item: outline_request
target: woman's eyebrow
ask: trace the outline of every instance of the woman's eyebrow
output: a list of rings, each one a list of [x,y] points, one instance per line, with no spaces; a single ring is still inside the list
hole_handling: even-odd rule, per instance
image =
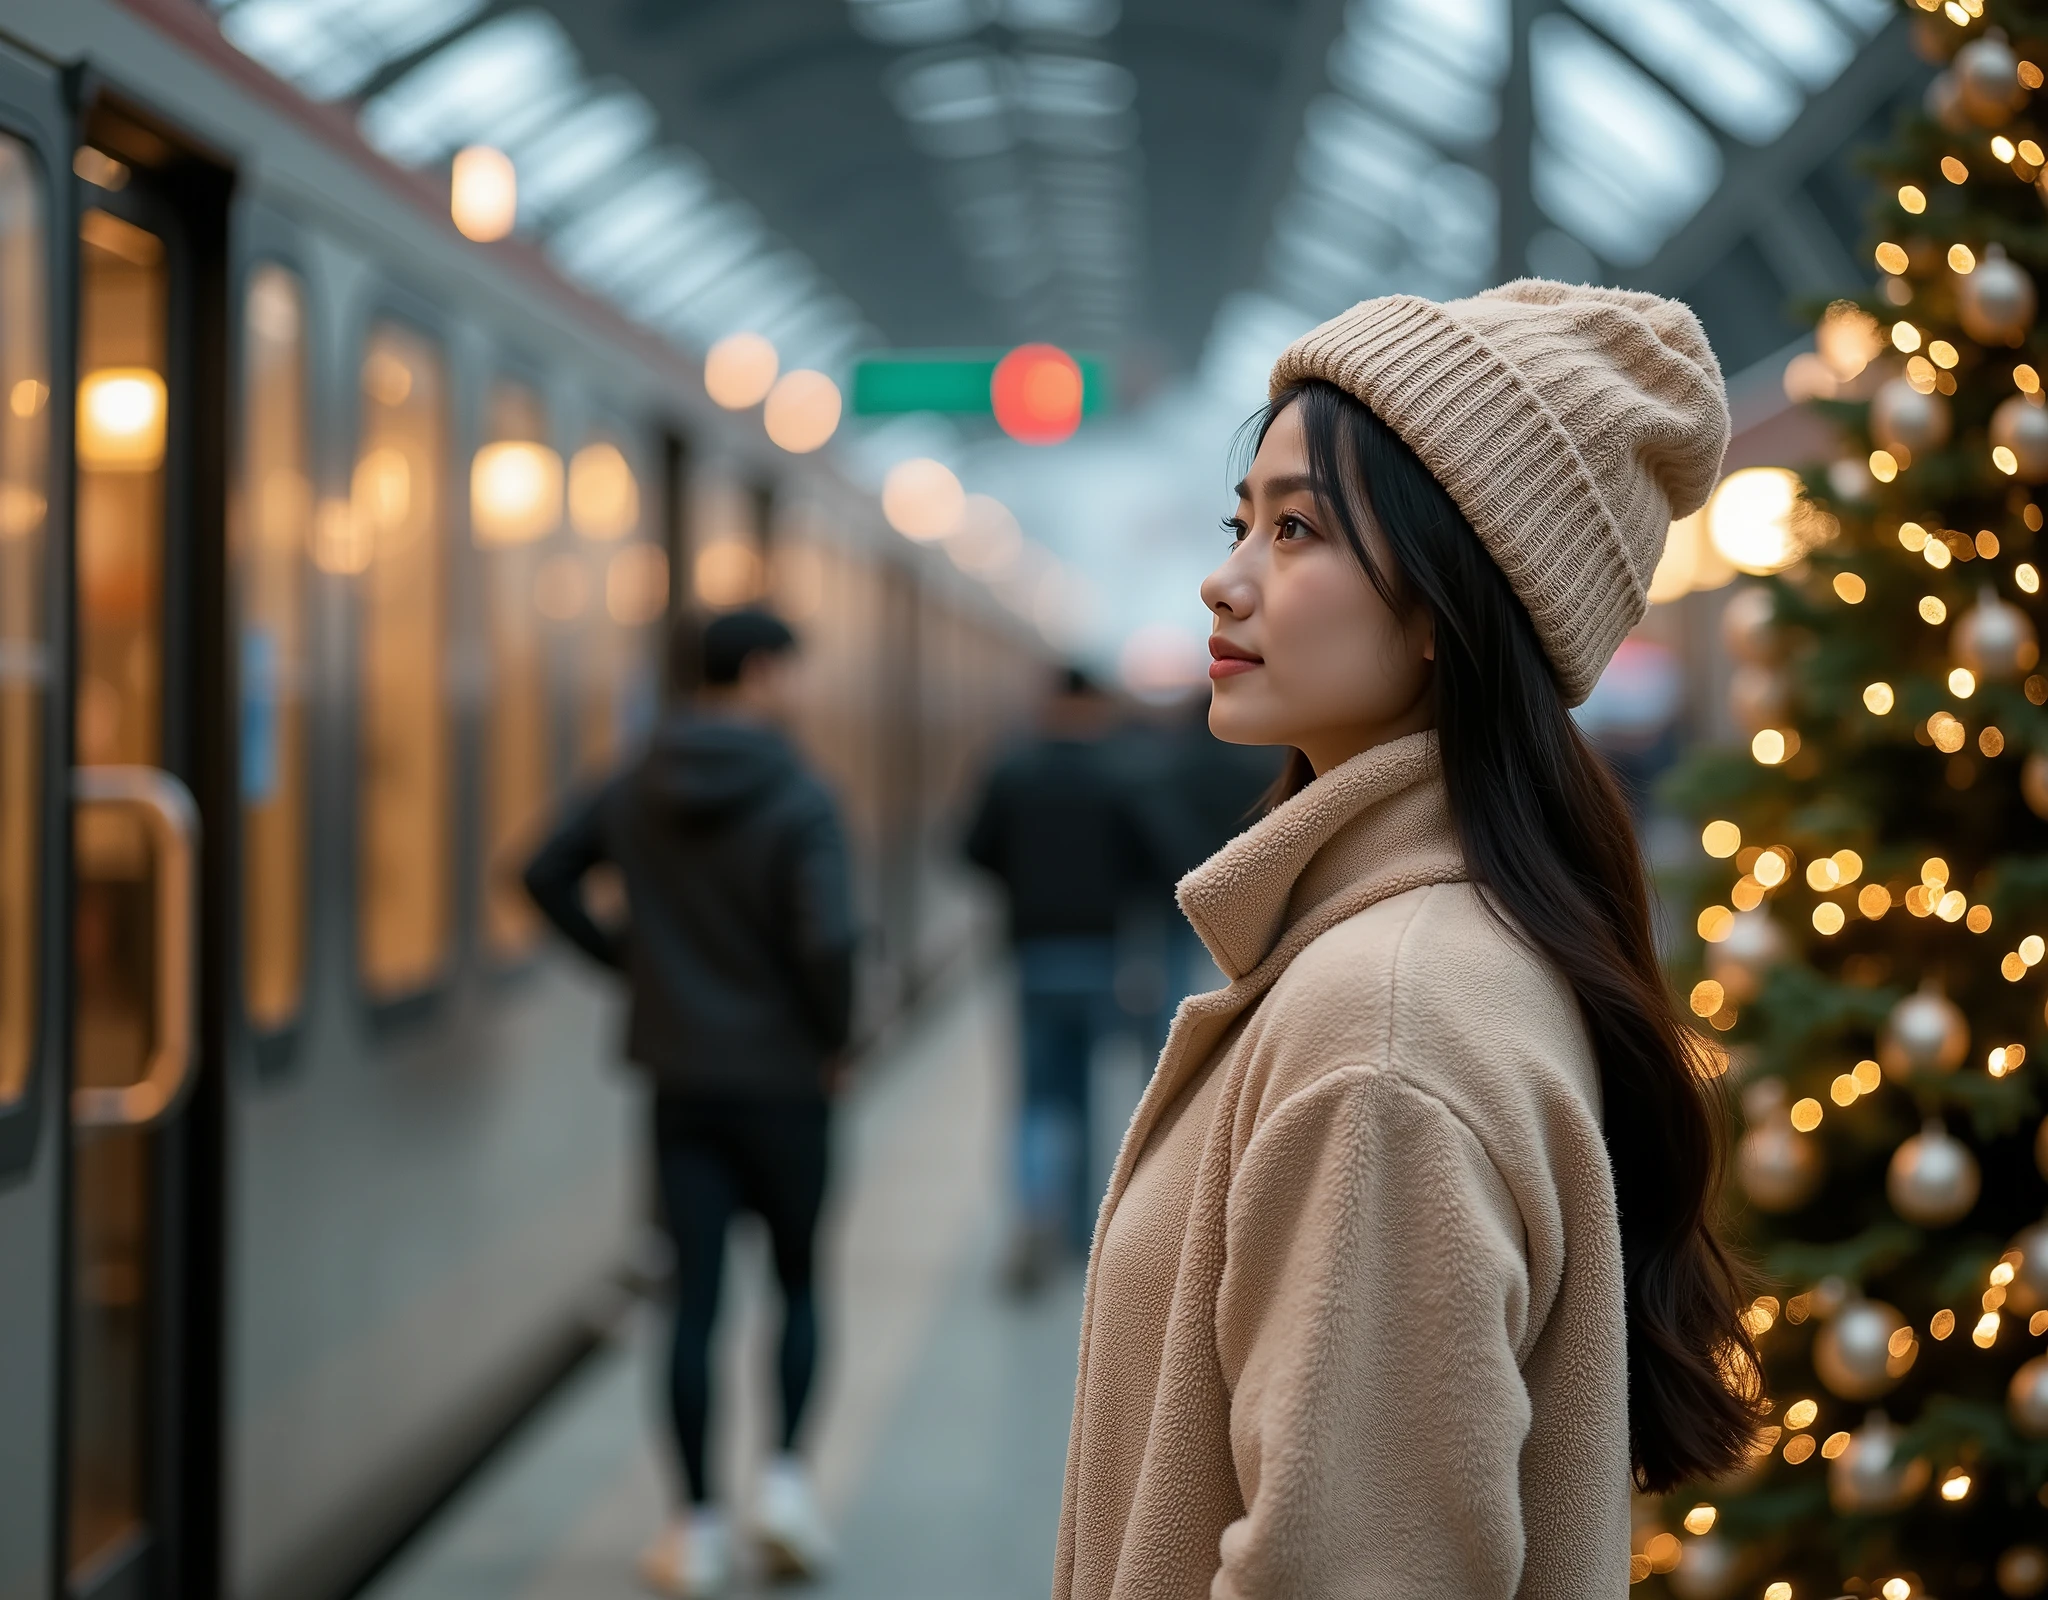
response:
[[[1264,481],[1262,487],[1267,495],[1277,497],[1295,493],[1314,493],[1315,481],[1307,474],[1281,475]],[[1233,492],[1239,500],[1251,499],[1250,479],[1238,482]]]

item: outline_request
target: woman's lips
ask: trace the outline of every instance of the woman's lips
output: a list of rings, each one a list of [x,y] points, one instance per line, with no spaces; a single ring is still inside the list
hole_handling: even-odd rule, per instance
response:
[[[1263,665],[1263,659],[1215,634],[1207,641],[1212,659],[1208,674],[1213,681],[1242,674]]]

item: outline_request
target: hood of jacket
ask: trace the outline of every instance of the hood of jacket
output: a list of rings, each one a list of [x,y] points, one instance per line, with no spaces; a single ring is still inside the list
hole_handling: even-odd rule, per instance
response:
[[[714,821],[760,804],[802,775],[795,752],[783,734],[761,723],[685,712],[666,719],[655,730],[640,771],[646,794],[658,805],[697,821]]]

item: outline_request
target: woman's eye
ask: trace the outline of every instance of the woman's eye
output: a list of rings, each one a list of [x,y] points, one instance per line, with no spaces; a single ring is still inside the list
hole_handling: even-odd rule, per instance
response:
[[[1283,540],[1288,540],[1311,537],[1314,532],[1306,522],[1296,515],[1289,513],[1281,516],[1276,523],[1276,538]]]
[[[1242,542],[1249,532],[1247,524],[1237,517],[1225,517],[1221,523],[1221,527],[1233,546]]]

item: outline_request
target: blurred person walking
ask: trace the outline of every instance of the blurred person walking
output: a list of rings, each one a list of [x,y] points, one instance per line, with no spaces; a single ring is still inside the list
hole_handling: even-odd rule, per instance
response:
[[[833,800],[781,731],[790,715],[797,639],[777,617],[751,609],[716,617],[698,635],[679,629],[672,651],[672,675],[693,692],[655,728],[646,752],[570,814],[526,869],[527,890],[556,926],[590,956],[627,973],[632,992],[625,1053],[653,1079],[653,1149],[665,1219],[675,1246],[675,1317],[668,1394],[688,1505],[642,1554],[642,1577],[658,1591],[679,1596],[712,1595],[731,1577],[731,1532],[708,1483],[709,1350],[729,1221],[742,1208],[766,1222],[785,1309],[778,1362],[782,1433],[759,1490],[754,1525],[771,1568],[785,1575],[815,1575],[830,1559],[830,1541],[795,1446],[819,1353],[813,1258],[829,1145],[828,1079],[849,1036],[855,938],[842,831]],[[622,933],[601,927],[584,906],[584,877],[607,862],[623,876],[629,920]]]
[[[1089,1175],[1091,1061],[1099,1043],[1128,1026],[1115,995],[1116,935],[1126,903],[1143,885],[1147,858],[1129,787],[1104,745],[1115,719],[1112,701],[1082,672],[1069,668],[1043,711],[1039,736],[1002,756],[990,773],[965,841],[965,855],[1003,883],[1018,981],[1021,1073],[1014,1160],[1015,1224],[1003,1274],[1011,1289],[1028,1294],[1041,1286],[1063,1255],[1084,1255],[1095,1210]]]

